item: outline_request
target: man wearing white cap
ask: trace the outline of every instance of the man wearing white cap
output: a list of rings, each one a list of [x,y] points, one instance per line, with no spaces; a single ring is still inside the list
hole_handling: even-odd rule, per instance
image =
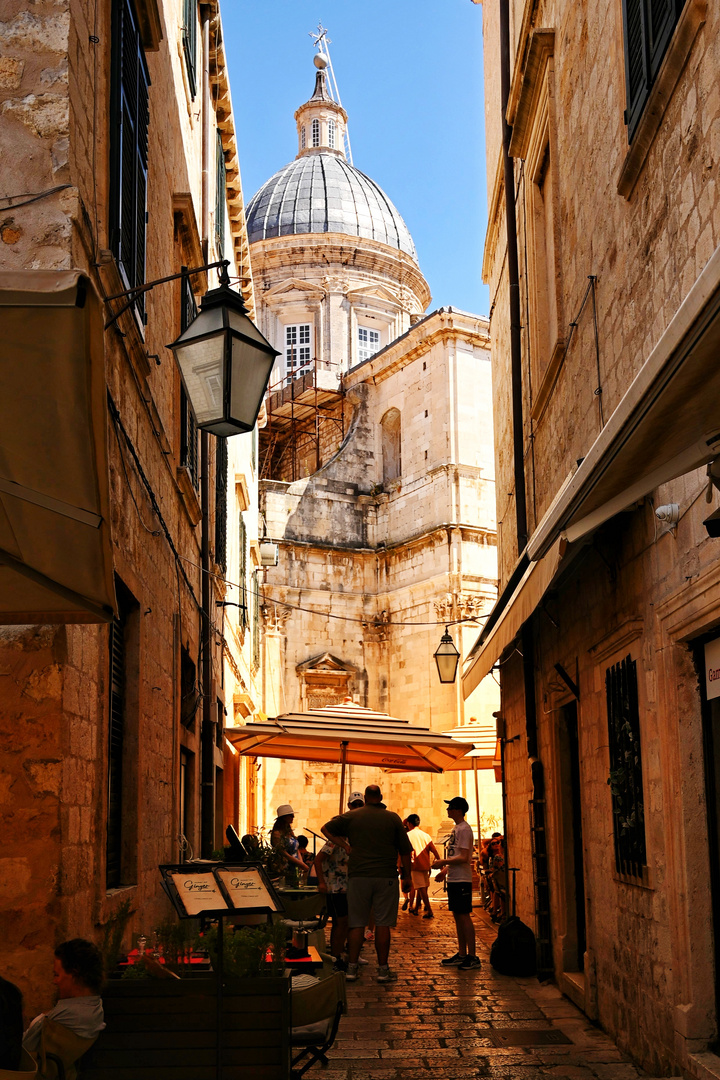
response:
[[[348,879],[348,852],[345,846],[328,842],[319,851],[315,857],[314,865],[320,892],[326,894],[328,914],[332,920],[330,947],[336,970],[347,970],[342,957],[347,940],[348,926],[347,885]],[[348,803],[349,810],[353,811],[364,807],[364,797],[362,792],[355,791],[351,793]]]

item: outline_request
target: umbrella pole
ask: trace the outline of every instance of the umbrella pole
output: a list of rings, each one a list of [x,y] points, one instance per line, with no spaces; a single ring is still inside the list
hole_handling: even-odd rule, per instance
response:
[[[478,763],[477,758],[473,758],[473,767],[476,805],[477,825],[478,832],[477,841],[479,854],[481,849],[480,822],[479,786],[478,783]]]
[[[340,789],[339,814],[343,813],[344,806],[346,763],[347,749],[348,741],[341,741],[341,780]]]

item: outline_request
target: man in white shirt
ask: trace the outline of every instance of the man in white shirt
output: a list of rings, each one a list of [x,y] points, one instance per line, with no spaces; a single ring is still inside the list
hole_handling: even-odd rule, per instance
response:
[[[430,859],[431,855],[437,860],[441,857],[432,840],[431,836],[419,828],[421,818],[416,814],[409,814],[406,820],[408,824],[408,836],[413,848],[413,854],[411,868],[411,876],[413,888],[415,892],[415,904],[410,909],[411,914],[418,915],[422,904],[425,909],[424,919],[434,918],[430,904],[428,893],[431,863]]]
[[[449,910],[453,913],[458,941],[458,951],[452,956],[442,960],[441,965],[447,967],[455,966],[464,971],[480,969],[481,963],[475,952],[475,931],[472,919],[472,869],[471,860],[474,842],[473,831],[464,818],[470,806],[463,797],[457,796],[447,801],[447,816],[453,820],[454,828],[446,846],[446,857],[438,862],[436,866],[447,867],[446,873]]]
[[[61,943],[55,950],[53,979],[58,992],[59,999],[55,1007],[46,1014],[41,1014],[33,1020],[23,1038],[23,1046],[35,1057],[40,1050],[43,1022],[48,1019],[66,1027],[82,1038],[94,1040],[105,1027],[102,1004],[100,993],[103,977],[103,967],[101,955],[95,944],[80,938]]]

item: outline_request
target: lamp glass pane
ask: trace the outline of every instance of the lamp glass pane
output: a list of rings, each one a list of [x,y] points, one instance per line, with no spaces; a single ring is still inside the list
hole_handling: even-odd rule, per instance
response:
[[[230,328],[240,333],[261,345],[269,347],[269,343],[248,316],[229,308],[228,311],[228,324]]]
[[[223,396],[224,374],[223,352],[225,335],[220,332],[216,337],[200,341],[191,341],[176,345],[175,352],[189,398],[193,407],[198,425],[202,426],[223,417]]]
[[[216,307],[200,311],[179,338],[179,342],[184,343],[207,334],[223,330],[223,313],[222,308]]]
[[[437,666],[439,676],[441,683],[451,683],[455,681],[456,674],[459,661],[459,653],[452,642],[442,642],[434,654]]]
[[[262,402],[274,361],[275,355],[258,350],[257,346],[233,337],[232,342],[232,363],[230,393],[230,416],[239,431],[250,431],[254,427]]]

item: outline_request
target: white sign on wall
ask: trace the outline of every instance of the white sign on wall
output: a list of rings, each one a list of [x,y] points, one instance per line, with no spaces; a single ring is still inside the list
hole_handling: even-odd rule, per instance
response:
[[[705,645],[705,661],[706,695],[708,700],[720,697],[720,638],[716,638]]]

